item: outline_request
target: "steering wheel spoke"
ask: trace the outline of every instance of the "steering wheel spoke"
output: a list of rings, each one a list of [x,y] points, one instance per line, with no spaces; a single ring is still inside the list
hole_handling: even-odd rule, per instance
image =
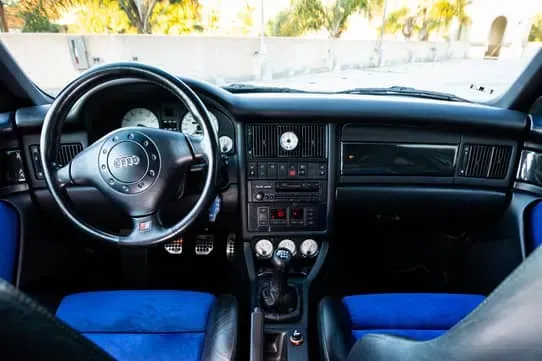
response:
[[[119,241],[120,244],[139,245],[147,245],[157,242],[152,240],[154,240],[158,237],[163,237],[165,229],[161,222],[157,212],[148,215],[139,217],[131,217],[133,226],[131,233],[125,237],[121,237]]]
[[[212,147],[209,141],[209,137],[185,134],[186,138],[190,145],[192,149],[194,161],[199,164],[207,162],[210,158],[214,156]]]

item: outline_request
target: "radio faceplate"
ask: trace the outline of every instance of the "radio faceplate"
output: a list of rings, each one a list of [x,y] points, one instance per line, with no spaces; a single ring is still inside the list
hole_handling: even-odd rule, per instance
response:
[[[248,223],[249,231],[262,231],[266,232],[292,230],[324,230],[326,226],[326,214],[327,182],[315,180],[299,181],[273,180],[248,181],[248,212],[249,216]]]
[[[326,196],[327,183],[320,181],[277,181],[248,181],[248,191],[249,202],[293,202],[318,203],[325,202]]]

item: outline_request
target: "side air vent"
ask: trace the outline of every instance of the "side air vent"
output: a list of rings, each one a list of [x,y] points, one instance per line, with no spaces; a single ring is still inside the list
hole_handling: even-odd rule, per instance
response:
[[[56,157],[56,162],[59,166],[63,166],[69,163],[77,154],[83,150],[83,147],[81,143],[65,143],[61,144]],[[30,153],[32,161],[34,167],[34,171],[36,179],[44,179],[43,169],[41,163],[40,154],[40,150],[39,145],[35,144],[30,146]]]
[[[83,150],[82,144],[78,143],[71,143],[69,144],[61,144],[59,151],[58,149],[57,157],[56,161],[59,166],[63,166],[67,164],[79,153]]]
[[[512,146],[506,146],[485,145],[475,144],[465,144],[463,148],[463,161],[460,170],[460,175],[465,177],[482,178],[503,179],[507,176],[512,150]]]
[[[325,158],[326,154],[326,131],[324,125],[282,124],[257,124],[255,125],[249,125],[247,129],[247,148],[249,156],[256,158]],[[293,132],[298,138],[299,144],[294,150],[285,150],[280,145],[280,136],[286,132]]]

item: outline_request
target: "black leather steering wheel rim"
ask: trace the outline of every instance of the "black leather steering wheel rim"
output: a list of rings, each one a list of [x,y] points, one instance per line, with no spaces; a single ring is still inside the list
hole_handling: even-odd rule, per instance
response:
[[[41,160],[46,184],[53,198],[65,216],[79,229],[92,236],[105,241],[123,245],[146,246],[163,242],[182,233],[200,216],[207,213],[209,205],[215,197],[215,190],[218,168],[218,136],[212,125],[207,109],[199,97],[180,79],[156,67],[139,63],[112,63],[94,68],[82,74],[63,89],[52,104],[44,120],[40,142]],[[146,128],[122,128],[113,131],[86,148],[67,165],[60,169],[54,164],[60,140],[62,126],[74,104],[88,92],[99,86],[123,78],[137,79],[150,82],[163,88],[178,98],[201,124],[203,129],[203,138],[191,137],[182,133]],[[129,208],[133,206],[137,211],[130,209],[131,215],[134,222],[134,229],[130,235],[124,236],[108,233],[89,224],[76,214],[67,200],[64,189],[67,184],[85,184],[89,182],[115,201]],[[206,174],[202,193],[194,206],[181,220],[171,227],[161,225],[157,216],[158,209],[153,210],[161,201],[166,189],[158,189],[167,185],[177,171],[183,173],[192,162],[204,160],[206,164]],[[156,150],[157,157],[146,149],[141,158],[148,162],[146,175],[149,179],[149,172],[156,178],[146,183],[137,181],[134,185],[122,183],[115,178],[115,188],[108,183],[104,172],[113,171],[109,157],[115,149],[119,149],[121,143],[134,149],[138,148],[132,144],[139,139],[140,147],[144,144]],[[108,152],[106,161],[96,159],[95,163],[88,161],[93,157],[102,155]],[[150,171],[151,154],[156,163],[156,171]],[[143,192],[136,188],[136,185],[145,184]],[[119,164],[119,159],[124,161],[123,157],[113,159]],[[92,172],[96,171],[99,175],[103,171],[100,178]],[[106,167],[99,162],[109,162]],[[115,169],[117,173],[123,170]]]

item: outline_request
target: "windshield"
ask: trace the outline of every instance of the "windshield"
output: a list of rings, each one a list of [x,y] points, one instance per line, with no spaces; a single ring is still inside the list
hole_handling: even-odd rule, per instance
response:
[[[332,92],[363,88],[411,87],[419,90],[444,92],[473,101],[490,100],[506,91],[542,46],[542,2],[530,0],[199,0],[2,0],[0,4],[0,39],[33,81],[45,91],[53,95],[80,73],[97,65],[115,61],[136,61],[152,64],[178,75],[190,76],[222,86],[233,83],[242,83],[255,86],[291,88],[302,90]]]

